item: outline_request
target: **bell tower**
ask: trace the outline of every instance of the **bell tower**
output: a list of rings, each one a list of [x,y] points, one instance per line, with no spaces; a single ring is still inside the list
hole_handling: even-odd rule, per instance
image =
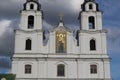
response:
[[[107,48],[106,44],[107,44],[106,40],[106,36],[107,30],[102,29],[102,13],[99,9],[99,7],[96,1],[94,0],[84,0],[83,4],[81,6],[82,10],[80,11],[79,18],[78,17],[80,24],[80,29],[78,33],[79,35],[79,48],[80,54],[84,60],[83,61],[84,68],[86,66],[86,62],[91,64],[93,64],[89,66],[91,70],[91,72],[87,73],[87,70],[85,69],[86,72],[82,74],[85,74],[85,78],[89,78],[89,80],[111,80],[110,71],[110,59],[107,53]],[[99,70],[97,70],[94,72],[92,72],[93,67],[97,67],[98,66],[99,68]],[[96,65],[97,62],[98,65]],[[82,70],[83,69],[79,70],[82,71]],[[81,63],[82,65],[82,62]]]
[[[102,30],[102,13],[103,12],[99,11],[99,7],[95,0],[85,0],[83,4],[81,5],[82,11],[81,11],[79,16],[79,20],[81,24],[81,30]]]
[[[107,54],[106,47],[106,35],[107,31],[102,29],[102,13],[99,9],[99,7],[95,0],[84,0],[83,4],[81,6],[82,10],[79,15],[80,26],[79,41],[81,54]]]
[[[41,48],[43,45],[43,34],[42,27],[43,11],[42,13],[40,2],[39,4],[38,0],[26,0],[25,4],[24,2],[24,7],[22,11],[21,9],[21,16],[20,29],[16,30],[15,31],[16,35],[15,40],[15,53],[20,53],[18,54],[25,53],[40,53]]]
[[[41,6],[38,1],[39,0],[27,0],[25,4],[24,3],[24,8],[21,12],[21,29],[26,30],[33,30],[42,29],[42,20],[43,16],[41,8]]]

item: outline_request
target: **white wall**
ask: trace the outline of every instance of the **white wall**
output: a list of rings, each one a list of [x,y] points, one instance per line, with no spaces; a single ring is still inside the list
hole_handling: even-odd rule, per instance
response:
[[[55,59],[54,58],[50,59],[40,58],[42,59],[21,59],[18,61],[13,61],[13,69],[12,71],[17,74],[17,78],[110,78],[110,76],[109,67],[107,67],[111,64],[109,64],[109,60],[102,61],[101,59],[65,59],[61,58]],[[65,77],[58,77],[57,74],[57,65],[60,64],[64,64],[65,66]],[[24,68],[25,64],[31,64],[32,66],[32,74],[25,74],[24,72]],[[90,65],[92,64],[96,64],[98,68],[97,74],[90,74]]]
[[[79,35],[80,49],[81,53],[80,51],[80,54],[107,54],[106,49],[106,36],[105,38],[106,33],[104,31],[103,33],[98,31],[92,31],[94,32],[86,31],[82,31],[81,29],[81,33],[80,31]],[[90,43],[89,43],[91,39],[94,39],[96,42],[96,50],[92,51],[90,49]]]
[[[40,53],[42,51],[43,41],[43,35],[41,31],[35,31],[37,30],[31,31],[26,31],[18,30],[16,31],[15,42],[15,53]],[[26,42],[27,39],[31,39],[32,41],[32,49],[30,50],[25,50],[25,46]]]

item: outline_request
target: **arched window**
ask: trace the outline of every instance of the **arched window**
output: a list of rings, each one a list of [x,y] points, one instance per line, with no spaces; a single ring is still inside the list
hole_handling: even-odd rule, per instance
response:
[[[93,74],[97,74],[97,65],[90,65],[90,73]]]
[[[91,4],[89,4],[89,9],[93,9],[93,5]]]
[[[34,9],[34,5],[32,4],[30,4],[30,9]]]
[[[26,48],[24,49],[28,50],[31,50],[31,46],[32,42],[30,39],[27,39],[26,42]]]
[[[96,50],[96,42],[93,38],[91,41],[90,39],[90,50]]]
[[[65,76],[65,65],[61,64],[60,63],[57,67],[57,76]]]
[[[25,74],[31,74],[32,66],[30,65],[25,65]]]
[[[28,29],[32,29],[34,26],[34,16],[28,16]]]
[[[89,19],[89,29],[95,29],[95,20],[93,16],[90,16]]]

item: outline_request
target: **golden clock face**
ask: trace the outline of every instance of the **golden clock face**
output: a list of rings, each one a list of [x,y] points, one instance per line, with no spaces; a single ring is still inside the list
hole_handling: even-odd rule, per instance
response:
[[[66,53],[66,32],[64,31],[57,31],[56,34],[56,52],[59,53]]]

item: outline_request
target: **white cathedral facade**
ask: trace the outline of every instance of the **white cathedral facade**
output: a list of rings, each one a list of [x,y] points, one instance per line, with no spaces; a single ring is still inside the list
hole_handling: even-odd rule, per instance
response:
[[[58,25],[55,29],[49,30],[49,39],[46,45],[43,45],[44,35],[42,28],[43,12],[42,12],[40,3],[36,0],[27,0],[25,4],[24,3],[24,8],[21,12],[21,18],[20,29],[16,30],[15,31],[15,50],[14,55],[12,61],[12,73],[17,75],[16,76],[16,80],[111,80],[110,71],[110,59],[107,53],[106,42],[106,35],[107,31],[102,29],[102,13],[99,9],[99,7],[95,0],[84,0],[84,2],[81,6],[82,11],[81,9],[78,19],[80,23],[80,29],[77,34],[77,42],[74,41],[73,32],[73,30],[71,30],[65,27],[62,19],[61,17]]]

